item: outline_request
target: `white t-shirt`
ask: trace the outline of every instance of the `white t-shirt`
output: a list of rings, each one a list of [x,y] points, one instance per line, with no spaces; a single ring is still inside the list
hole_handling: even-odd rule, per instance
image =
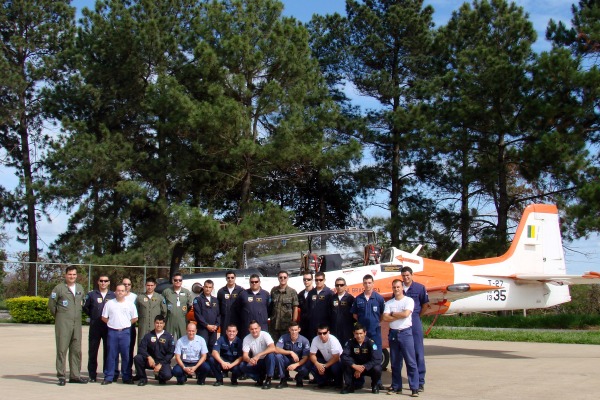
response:
[[[408,296],[404,296],[401,300],[397,300],[393,298],[385,303],[384,314],[389,314],[392,312],[396,313],[401,312],[407,310],[414,311],[414,300]],[[403,318],[392,321],[389,325],[390,329],[395,329],[400,330],[408,328],[412,326],[412,318],[410,315],[407,318]]]
[[[132,292],[131,292],[125,296],[125,299],[135,304],[137,299],[137,294]]]
[[[251,357],[264,351],[265,351],[270,344],[275,344],[271,336],[268,332],[261,331],[258,337],[254,338],[250,333],[243,339],[242,347],[242,351],[251,354]],[[263,356],[261,359],[265,357]]]
[[[315,337],[312,341],[310,349],[310,354],[316,354],[319,350],[324,358],[326,362],[330,360],[334,354],[342,355],[343,349],[339,341],[336,337],[329,333],[329,338],[327,342],[324,343],[319,336]]]
[[[123,329],[131,326],[131,319],[138,317],[137,309],[132,302],[126,300],[122,302],[118,302],[117,299],[110,299],[105,305],[102,313],[102,317],[108,318],[108,327],[114,329]]]

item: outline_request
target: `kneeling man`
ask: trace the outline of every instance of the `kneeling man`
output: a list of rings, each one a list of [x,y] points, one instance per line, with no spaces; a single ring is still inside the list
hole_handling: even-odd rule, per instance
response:
[[[138,347],[138,353],[134,358],[134,362],[137,375],[140,379],[138,386],[143,386],[147,384],[147,378],[146,369],[152,369],[158,378],[159,384],[164,384],[172,378],[171,361],[174,355],[174,351],[175,345],[173,335],[164,330],[165,324],[165,317],[161,315],[157,315],[154,319],[154,330],[146,334],[143,338]]]
[[[210,371],[210,367],[207,361],[208,353],[207,345],[203,337],[197,335],[197,328],[195,323],[191,322],[187,324],[186,332],[186,336],[182,337],[177,341],[174,352],[176,360],[176,364],[173,369],[173,375],[176,376],[178,385],[183,385],[187,379],[187,375],[196,375],[198,385],[204,385],[206,377]]]
[[[372,394],[379,394],[379,387],[378,383],[381,378],[382,370],[381,366],[382,360],[382,351],[373,340],[366,337],[365,328],[358,323],[354,325],[353,334],[354,338],[349,340],[345,345],[341,358],[344,370],[344,381],[345,385],[341,392],[343,394],[354,392],[354,381],[366,376],[371,376]]]

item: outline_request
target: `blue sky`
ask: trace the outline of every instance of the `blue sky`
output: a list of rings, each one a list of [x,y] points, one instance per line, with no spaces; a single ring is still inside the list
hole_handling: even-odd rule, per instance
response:
[[[535,51],[543,51],[549,48],[549,44],[545,40],[545,30],[548,22],[551,18],[569,23],[571,16],[571,4],[575,1],[563,0],[520,0],[515,2],[524,8],[538,33],[538,40],[535,46]],[[565,245],[565,251],[567,259],[567,268],[570,273],[582,273],[588,270],[600,270],[600,238],[595,234],[591,239],[579,241]],[[308,22],[313,14],[345,13],[345,0],[283,0],[285,15],[294,17],[303,22]],[[51,213],[52,224],[43,219],[39,224],[40,247],[46,249],[49,244],[53,242],[58,234],[64,231],[69,216],[59,211],[55,211]],[[453,10],[457,10],[464,1],[460,0],[430,0],[424,2],[434,7],[434,22],[437,27],[447,24]],[[18,181],[12,172],[0,166],[0,185],[9,188],[14,187]],[[14,252],[26,250],[26,246],[11,240],[7,247],[11,260],[14,256]],[[95,0],[74,0],[71,4],[79,10],[84,7],[93,8]],[[9,235],[15,237],[10,227],[6,227]]]

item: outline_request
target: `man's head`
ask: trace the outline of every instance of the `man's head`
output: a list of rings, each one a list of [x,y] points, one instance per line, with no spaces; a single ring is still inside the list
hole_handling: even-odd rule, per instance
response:
[[[317,272],[315,275],[315,281],[316,289],[318,290],[322,290],[325,286],[325,273],[321,272]]]
[[[410,286],[412,284],[413,280],[413,270],[409,267],[404,267],[401,269],[401,273],[403,281],[406,286]]]
[[[226,333],[227,338],[229,341],[233,341],[237,335],[238,331],[238,330],[235,324],[230,324],[227,326]]]
[[[173,276],[172,280],[173,284],[173,288],[174,290],[178,290],[181,289],[183,281],[182,274],[178,272],[176,272]]]
[[[124,278],[122,281],[122,282],[126,289],[126,293],[129,294],[132,288],[132,283],[130,279],[128,278]]]
[[[280,271],[278,274],[279,287],[284,288],[287,286],[289,276],[287,271]]]
[[[396,298],[400,299],[404,297],[402,280],[398,279],[395,279],[392,283],[393,296]]]
[[[259,290],[260,290],[260,276],[257,274],[252,274],[249,279],[250,287],[251,290],[255,292]]]
[[[119,301],[124,299],[127,293],[127,291],[125,285],[122,283],[121,283],[117,285],[115,289],[115,295],[117,299]]]
[[[303,275],[303,281],[305,288],[307,291],[311,289],[312,289],[313,281],[313,276],[311,273],[307,273]]]
[[[75,284],[77,277],[77,267],[73,266],[67,266],[65,270],[65,280],[68,285],[72,285]]]
[[[158,333],[162,332],[164,330],[165,324],[165,317],[162,315],[156,315],[154,319],[154,324],[155,332]]]
[[[374,284],[374,279],[372,275],[368,274],[363,277],[363,284],[364,292],[367,294],[371,294],[373,290]]]
[[[230,270],[226,272],[226,282],[227,286],[231,288],[235,286],[236,277],[236,273],[234,271]]]
[[[154,293],[156,286],[156,282],[155,278],[151,277],[147,277],[145,285],[146,289],[146,294],[150,294]]]
[[[346,282],[344,278],[343,278],[340,277],[335,280],[335,285],[336,293],[339,295],[343,295],[346,291]]]
[[[109,279],[108,275],[100,275],[97,281],[99,290],[103,292],[104,292],[109,289],[108,288],[110,283],[110,277]]]
[[[195,337],[197,332],[197,327],[195,323],[191,322],[189,322],[186,329],[187,338],[192,341]]]
[[[320,324],[317,329],[317,335],[322,342],[325,343],[329,340],[329,328],[327,324]]]
[[[212,291],[213,291],[214,284],[212,280],[207,280],[204,282],[203,289],[203,294],[207,297],[211,296]]]
[[[353,334],[354,338],[359,344],[363,343],[366,337],[366,334],[365,329],[361,324],[357,323],[354,326],[353,330]]]
[[[260,324],[255,320],[252,320],[249,325],[249,333],[253,336],[251,337],[257,338],[260,336],[261,328]]]
[[[300,332],[300,327],[298,323],[299,322],[292,321],[289,326],[288,331],[292,340],[297,340]]]

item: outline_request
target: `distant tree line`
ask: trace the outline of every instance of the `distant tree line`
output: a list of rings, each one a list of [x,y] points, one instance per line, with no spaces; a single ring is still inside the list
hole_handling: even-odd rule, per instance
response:
[[[240,262],[239,246],[245,239],[294,231],[362,226],[381,228],[391,246],[425,243],[427,256],[444,257],[461,247],[456,259],[497,255],[505,250],[515,219],[530,202],[554,202],[560,206],[567,237],[579,237],[600,229],[599,106],[600,1],[584,0],[573,6],[572,28],[561,22],[549,21],[547,33],[553,49],[539,54],[531,49],[537,35],[524,9],[504,0],[479,0],[461,5],[445,26],[435,27],[432,20],[434,9],[419,0],[347,0],[345,15],[315,15],[307,25],[282,14],[283,5],[277,0],[180,0],[174,1],[100,0],[77,21],[69,0],[6,0],[0,11],[0,137],[3,164],[15,169],[20,183],[14,190],[0,187],[1,220],[18,224],[17,238],[29,243],[29,261],[38,261],[36,224],[47,216],[49,207],[59,207],[70,214],[68,227],[51,246],[50,258],[64,262],[152,265],[233,265]],[[377,205],[389,211],[389,218],[362,218],[365,208]],[[354,92],[377,106],[370,110],[356,104]]]

